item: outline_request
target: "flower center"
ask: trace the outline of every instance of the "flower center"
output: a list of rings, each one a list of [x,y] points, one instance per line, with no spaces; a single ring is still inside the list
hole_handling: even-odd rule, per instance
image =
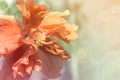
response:
[[[38,48],[40,46],[53,44],[55,41],[56,40],[51,40],[47,35],[46,37],[45,32],[39,31],[39,30],[35,28],[33,29],[32,29],[30,34],[28,34],[25,38],[25,43],[31,44],[35,47]]]

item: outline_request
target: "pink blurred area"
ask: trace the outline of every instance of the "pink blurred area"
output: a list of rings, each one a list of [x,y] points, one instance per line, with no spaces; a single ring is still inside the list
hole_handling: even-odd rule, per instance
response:
[[[4,57],[0,57],[0,70],[1,70],[4,63],[5,59]]]

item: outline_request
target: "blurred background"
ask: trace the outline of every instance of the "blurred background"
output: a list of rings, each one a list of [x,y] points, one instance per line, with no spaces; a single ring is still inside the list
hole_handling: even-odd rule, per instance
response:
[[[67,17],[67,18],[71,24],[76,24],[79,26],[78,33],[79,37],[77,40],[73,41],[69,44],[68,44],[61,42],[61,43],[70,54],[72,58],[71,61],[67,62],[65,60],[64,64],[64,68],[62,72],[62,76],[60,78],[56,79],[48,79],[42,76],[42,74],[38,72],[33,72],[32,76],[30,80],[120,80],[120,0],[35,0],[36,3],[44,4],[48,6],[50,12],[51,11],[60,11],[62,12],[67,9],[70,10],[71,15]],[[14,15],[18,18],[20,18],[20,13],[17,8],[15,2],[15,0],[0,0],[0,14],[5,14]]]

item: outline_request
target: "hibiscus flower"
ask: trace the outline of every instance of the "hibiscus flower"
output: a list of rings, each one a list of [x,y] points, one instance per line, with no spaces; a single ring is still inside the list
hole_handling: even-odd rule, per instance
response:
[[[18,7],[21,12],[22,16],[22,21],[19,20],[12,16],[8,16],[2,15],[0,17],[0,55],[5,57],[6,59],[2,68],[0,72],[1,77],[0,80],[28,80],[32,72],[32,70],[41,71],[46,77],[51,78],[56,78],[60,76],[61,74],[60,72],[62,68],[62,60],[70,60],[70,56],[68,54],[58,42],[58,40],[62,40],[68,43],[72,40],[76,39],[78,37],[75,31],[77,30],[77,27],[78,26],[69,24],[64,18],[64,16],[69,15],[69,11],[67,10],[62,13],[58,12],[48,12],[48,10],[46,6],[44,5],[38,5],[34,4],[33,0],[16,0],[16,3]]]

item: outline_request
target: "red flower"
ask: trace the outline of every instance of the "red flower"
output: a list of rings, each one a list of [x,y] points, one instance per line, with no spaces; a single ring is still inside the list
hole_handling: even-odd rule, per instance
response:
[[[32,72],[32,70],[40,71],[45,75],[50,78],[56,78],[60,76],[60,71],[62,68],[62,59],[68,60],[71,58],[70,57],[64,49],[58,44],[58,40],[60,40],[60,39],[68,43],[69,43],[70,40],[78,38],[77,37],[77,33],[76,35],[75,30],[77,30],[77,26],[69,24],[63,17],[69,14],[69,11],[66,11],[62,13],[56,12],[52,12],[48,13],[47,8],[43,5],[35,5],[33,1],[34,0],[17,0],[17,5],[20,10],[22,14],[22,18],[23,22],[22,22],[18,20],[14,17],[10,16],[0,16],[0,55],[1,55],[5,56],[6,60],[0,73],[1,77],[0,80],[28,80]]]

